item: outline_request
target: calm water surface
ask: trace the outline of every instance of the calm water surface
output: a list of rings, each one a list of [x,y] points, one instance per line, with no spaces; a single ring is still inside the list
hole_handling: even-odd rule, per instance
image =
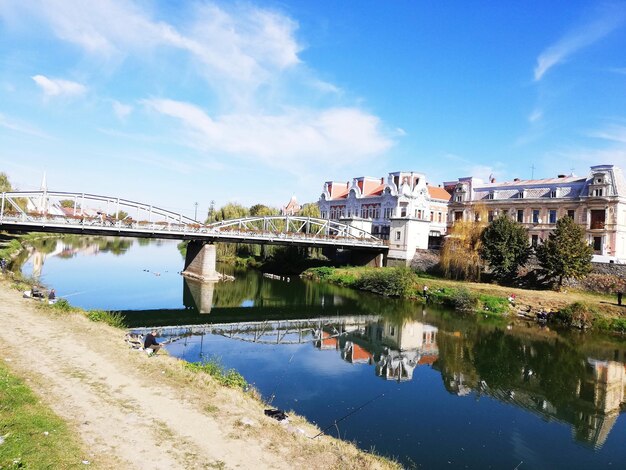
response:
[[[387,299],[319,283],[269,279],[254,271],[235,272],[236,282],[207,285],[185,282],[179,274],[184,261],[175,243],[76,239],[71,242],[50,239],[23,262],[23,273],[38,276],[77,306],[121,311],[132,328],[159,326],[176,341],[167,346],[169,353],[193,362],[218,357],[225,367],[238,369],[274,406],[302,414],[331,434],[355,441],[360,447],[398,458],[408,468],[454,468],[553,469],[626,468],[626,422],[621,415],[624,407],[626,343],[620,339],[557,333],[531,325],[512,325],[465,317],[410,302]],[[198,325],[214,325],[212,332],[200,334]],[[191,325],[196,325],[196,334],[185,334]],[[366,405],[336,425],[331,424]]]

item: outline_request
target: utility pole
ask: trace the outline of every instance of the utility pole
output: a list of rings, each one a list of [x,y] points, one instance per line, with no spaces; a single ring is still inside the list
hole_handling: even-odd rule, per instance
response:
[[[215,202],[216,201],[212,200],[211,199],[208,214],[208,216],[209,222],[213,222],[212,218],[213,218]]]
[[[194,221],[198,222],[197,221],[197,212],[199,203],[197,202],[195,202],[194,205],[195,206]]]

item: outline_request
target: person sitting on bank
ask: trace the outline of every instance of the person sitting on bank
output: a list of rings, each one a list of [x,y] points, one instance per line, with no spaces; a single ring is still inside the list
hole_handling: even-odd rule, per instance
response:
[[[48,295],[48,300],[50,301],[54,301],[56,298],[56,294],[55,289],[51,289]]]
[[[151,354],[156,354],[161,347],[161,346],[156,340],[157,332],[158,331],[154,330],[147,334],[144,341],[144,349],[147,350],[151,350]]]

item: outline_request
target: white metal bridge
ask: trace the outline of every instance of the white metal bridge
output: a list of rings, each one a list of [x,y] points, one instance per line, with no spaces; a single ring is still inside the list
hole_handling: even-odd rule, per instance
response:
[[[292,216],[270,216],[248,217],[203,224],[177,213],[150,205],[119,198],[81,193],[42,191],[25,192],[6,192],[1,194],[0,209],[0,230],[11,232],[45,232],[90,235],[206,241],[290,245],[321,247],[329,246],[381,251],[388,249],[386,243],[363,229],[338,222],[319,218]]]

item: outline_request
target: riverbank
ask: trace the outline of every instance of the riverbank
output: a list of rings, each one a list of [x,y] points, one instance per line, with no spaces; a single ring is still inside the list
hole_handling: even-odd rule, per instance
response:
[[[25,299],[3,279],[0,283],[0,340],[3,344],[2,358],[12,373],[27,383],[40,400],[66,422],[70,431],[81,436],[84,454],[94,468],[139,468],[150,462],[150,468],[291,468],[298,466],[309,468],[399,468],[388,460],[360,451],[351,444],[327,436],[311,439],[319,430],[301,418],[291,414],[287,426],[265,416],[263,403],[250,394],[220,385],[207,374],[190,370],[183,362],[160,353],[154,357],[129,349],[123,340],[124,332],[101,322],[90,321],[84,314],[45,307],[29,299]],[[21,461],[35,467],[37,463]]]
[[[550,290],[521,289],[491,284],[450,280],[416,273],[407,268],[377,268],[357,267],[335,268],[326,267],[309,269],[303,273],[303,277],[324,281],[383,295],[400,297],[440,304],[462,311],[500,316],[507,315],[522,315],[528,318],[535,318],[539,312],[554,312],[553,320],[566,326],[582,329],[591,329],[622,334],[626,333],[626,306],[618,307],[615,297],[601,294],[573,290],[557,292]]]

